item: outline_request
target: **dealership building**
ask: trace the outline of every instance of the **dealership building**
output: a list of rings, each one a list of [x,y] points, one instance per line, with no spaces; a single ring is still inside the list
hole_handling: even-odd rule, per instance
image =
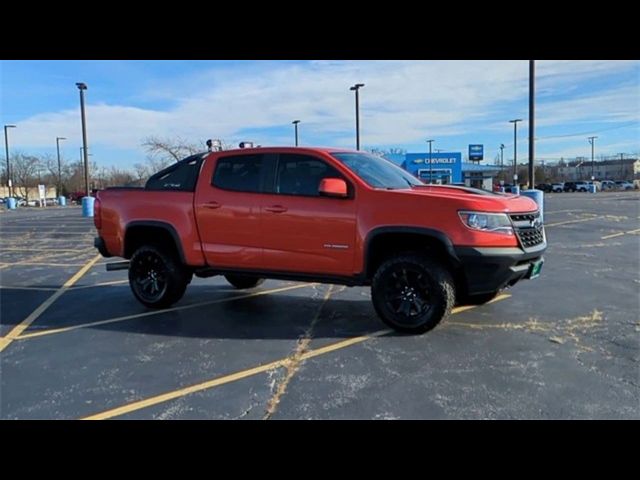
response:
[[[412,153],[384,155],[388,160],[392,161],[426,183],[447,184],[464,184],[471,187],[492,190],[494,179],[499,171],[499,166],[483,165],[473,162],[462,162],[462,152],[436,152],[431,154],[427,153]]]

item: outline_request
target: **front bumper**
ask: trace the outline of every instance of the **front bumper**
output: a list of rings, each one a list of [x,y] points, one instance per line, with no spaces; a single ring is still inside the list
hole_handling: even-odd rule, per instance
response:
[[[497,248],[483,247],[479,248],[471,247],[455,247],[455,252],[461,263],[463,272],[466,280],[467,294],[472,295],[494,292],[513,285],[527,276],[533,263],[543,258],[543,254],[546,249],[546,242],[526,250],[517,247]]]

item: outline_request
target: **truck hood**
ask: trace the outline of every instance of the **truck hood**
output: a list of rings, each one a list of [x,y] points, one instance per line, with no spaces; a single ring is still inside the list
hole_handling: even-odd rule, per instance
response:
[[[510,194],[494,193],[483,190],[468,187],[435,185],[424,185],[410,189],[396,190],[395,192],[408,195],[413,195],[421,197],[429,197],[436,201],[447,202],[455,201],[460,203],[460,208],[466,208],[477,211],[497,212],[530,212],[538,209],[536,202],[530,198],[523,196]]]

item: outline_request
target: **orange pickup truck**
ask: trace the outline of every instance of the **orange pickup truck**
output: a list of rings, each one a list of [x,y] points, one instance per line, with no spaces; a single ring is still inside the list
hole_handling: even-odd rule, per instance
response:
[[[117,256],[129,260],[106,266],[109,270],[128,269],[131,289],[136,298],[149,308],[165,308],[180,300],[193,276],[204,277],[223,275],[237,289],[254,288],[267,278],[371,287],[373,306],[382,320],[397,331],[424,333],[448,315],[455,304],[482,304],[522,279],[538,277],[546,247],[545,233],[536,203],[528,198],[459,187],[425,184],[391,162],[368,153],[340,149],[285,147],[277,148],[254,148],[195,154],[153,175],[143,188],[111,188],[97,192],[93,218],[99,235],[94,244],[104,257]]]

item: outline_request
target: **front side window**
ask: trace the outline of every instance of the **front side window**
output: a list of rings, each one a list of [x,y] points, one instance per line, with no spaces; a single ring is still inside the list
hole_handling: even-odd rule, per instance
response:
[[[306,155],[292,154],[281,154],[279,157],[276,179],[276,193],[293,195],[310,196],[319,196],[319,188],[321,180],[325,178],[342,178],[343,176],[335,169],[323,161],[319,159]]]
[[[369,185],[375,188],[398,189],[405,189],[414,186],[420,186],[424,184],[409,173],[391,162],[380,157],[370,154],[355,152],[341,152],[330,154],[335,158],[345,165],[345,166]]]
[[[261,153],[251,155],[243,155],[223,157],[218,160],[214,174],[212,184],[216,187],[226,190],[245,192],[261,192],[260,181],[264,157]]]

